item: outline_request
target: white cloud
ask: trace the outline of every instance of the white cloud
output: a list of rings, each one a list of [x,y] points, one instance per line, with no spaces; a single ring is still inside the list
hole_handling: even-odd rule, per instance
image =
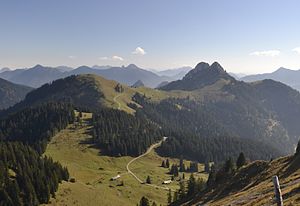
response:
[[[67,57],[70,59],[75,59],[76,57],[71,55]]]
[[[291,50],[297,53],[300,54],[300,47],[296,47],[298,48],[293,48],[295,49]]]
[[[145,50],[143,48],[139,47],[137,47],[132,53],[132,54],[141,55],[142,56],[146,54]]]
[[[124,59],[122,57],[118,56],[113,56],[112,58],[113,60],[124,61]]]
[[[249,54],[252,56],[261,56],[272,57],[279,56],[281,52],[278,50],[267,50],[265,51],[256,51]]]
[[[110,58],[106,57],[99,57],[100,60],[108,60]]]

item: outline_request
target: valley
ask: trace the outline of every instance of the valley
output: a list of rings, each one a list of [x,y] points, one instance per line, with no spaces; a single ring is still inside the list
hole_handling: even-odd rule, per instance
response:
[[[155,151],[151,149],[143,156],[137,159],[129,165],[128,164],[135,158],[129,157],[114,157],[104,156],[99,153],[99,149],[94,147],[90,142],[91,135],[90,134],[91,127],[90,122],[92,113],[83,113],[83,120],[81,125],[74,124],[70,125],[55,136],[52,139],[48,145],[44,155],[51,157],[68,168],[71,178],[75,178],[75,182],[63,182],[60,186],[55,198],[51,198],[49,205],[98,205],[99,201],[103,205],[111,205],[112,201],[116,205],[134,205],[139,202],[141,197],[145,196],[159,204],[167,205],[167,191],[161,182],[172,178],[168,173],[169,169],[161,167],[161,163],[165,158],[159,156]],[[151,177],[152,185],[142,184],[133,177],[127,170],[127,166],[130,166],[130,170],[142,181],[145,181],[148,175]],[[200,173],[194,174],[197,178],[207,179],[207,174],[203,172],[204,166],[200,164],[199,169]],[[175,181],[165,187],[167,187],[174,191],[179,188],[179,182]],[[179,159],[169,158],[171,163],[179,163]],[[120,174],[120,178],[115,181],[109,179]],[[185,173],[186,181],[191,173]],[[187,166],[189,161],[184,161]],[[125,185],[120,186],[121,182]],[[151,147],[154,149],[157,145]]]
[[[18,199],[32,205],[44,204],[49,205],[99,205],[134,205],[138,203],[144,196],[152,203],[167,205],[196,204],[200,202],[219,205],[230,203],[235,199],[243,204],[250,199],[257,201],[259,206],[263,202],[258,195],[251,196],[250,187],[258,191],[264,188],[256,187],[255,181],[268,185],[269,180],[261,179],[257,171],[267,170],[268,179],[272,173],[267,169],[268,161],[294,153],[300,131],[297,123],[300,121],[300,93],[283,84],[269,79],[253,83],[247,83],[235,80],[216,62],[210,65],[202,61],[182,79],[156,89],[140,86],[132,87],[92,74],[73,75],[42,86],[28,93],[23,100],[5,110],[0,111],[0,137],[4,148],[23,146],[5,146],[17,143],[30,148],[50,166],[57,168],[53,174],[45,174],[42,181],[34,179],[32,172],[38,172],[40,167],[35,167],[33,171],[29,170],[29,179],[21,173],[13,155],[1,160],[6,166],[1,169],[8,174],[25,179],[25,186],[6,175],[4,181],[13,182],[4,186],[6,202],[10,202],[12,188],[16,182],[22,190],[30,193],[29,199],[22,199],[23,192],[18,193]],[[235,166],[238,158],[242,153],[244,160],[242,169]],[[227,199],[222,196],[225,190],[230,190],[235,196]],[[250,191],[244,197],[241,190],[246,190],[245,179]],[[240,177],[248,175],[256,177],[248,180]],[[298,188],[293,178],[293,189]],[[26,151],[22,150],[21,155],[27,155]],[[245,186],[235,188],[235,184]],[[43,195],[43,199],[38,196],[39,192]],[[288,180],[282,180],[286,185]]]

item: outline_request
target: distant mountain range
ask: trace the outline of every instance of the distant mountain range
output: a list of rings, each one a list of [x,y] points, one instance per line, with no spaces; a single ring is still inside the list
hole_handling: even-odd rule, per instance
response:
[[[11,106],[24,99],[26,95],[26,94],[32,90],[32,88],[26,86],[20,85],[15,84],[8,81],[0,78],[0,110],[3,109],[7,108]]]
[[[157,71],[151,70],[155,73],[161,76],[166,76],[172,78],[173,80],[182,79],[189,71],[193,69],[192,67],[187,66],[185,67],[177,68],[164,70],[160,71]]]
[[[0,68],[0,73],[7,71],[11,71],[10,70],[9,68],[2,68],[1,70]]]
[[[57,79],[64,78],[68,76],[82,74],[94,74],[102,76],[107,79],[114,80],[129,86],[132,85],[139,80],[141,80],[145,86],[153,88],[157,87],[160,83],[165,82],[169,82],[174,80],[179,79],[186,74],[189,69],[188,67],[172,70],[168,70],[161,72],[156,73],[140,68],[133,64],[131,64],[126,67],[124,66],[120,67],[102,66],[98,66],[96,65],[92,67],[84,66],[79,67],[75,69],[68,67],[64,66],[54,67],[46,67],[41,65],[37,65],[31,68],[27,69],[21,69],[13,70],[5,69],[1,70],[0,77],[7,80],[15,83],[20,84],[26,85],[32,87],[37,88],[46,83],[49,83]]]
[[[240,80],[247,82],[251,82],[258,81],[266,79],[272,79],[276,81],[279,81],[290,86],[299,91],[300,91],[300,70],[292,70],[285,68],[282,67],[277,70],[271,73],[257,74],[253,75],[249,75],[241,78]]]

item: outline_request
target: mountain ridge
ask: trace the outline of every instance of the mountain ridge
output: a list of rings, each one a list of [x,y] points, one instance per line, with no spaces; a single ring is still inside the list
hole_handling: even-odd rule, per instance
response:
[[[275,71],[270,73],[256,74],[252,75],[248,75],[244,77],[243,76],[240,80],[247,82],[251,82],[258,81],[265,79],[272,79],[278,81],[279,81],[290,86],[299,91],[300,91],[300,70],[293,70],[282,67],[281,67]]]
[[[214,84],[215,83],[219,80],[222,79],[232,81],[236,80],[228,74],[218,62],[214,62],[212,65],[208,65],[210,64],[203,62],[198,63],[195,68],[191,70],[180,80],[174,81],[164,86],[160,87],[160,89],[168,91],[173,90],[181,90],[190,91],[203,88],[203,87]]]
[[[154,88],[162,82],[174,80],[170,77],[164,76],[160,76],[157,74],[147,70],[141,68],[133,64],[129,64],[127,67],[123,66],[122,67],[100,66],[96,65],[92,67],[85,66],[81,66],[74,69],[70,67],[63,66],[55,67],[50,67],[39,65],[39,64],[31,68],[25,69],[21,69],[6,71],[0,73],[0,78],[2,78],[15,83],[20,84],[26,85],[32,87],[37,88],[43,85],[43,84],[50,83],[55,80],[69,76],[73,75],[84,74],[94,74],[102,76],[108,79],[114,80],[129,86],[133,84],[139,80],[143,81],[146,86]]]
[[[32,90],[33,88],[17,84],[12,83],[6,80],[0,78],[0,110],[3,109],[5,109],[11,106],[25,98],[26,94]]]

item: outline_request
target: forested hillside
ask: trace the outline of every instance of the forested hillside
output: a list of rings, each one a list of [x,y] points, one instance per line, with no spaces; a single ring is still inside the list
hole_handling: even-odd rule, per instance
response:
[[[74,109],[71,105],[67,104],[55,103],[49,103],[47,104],[43,104],[39,106],[31,108],[30,107],[7,117],[4,119],[0,120],[0,141],[20,141],[26,144],[30,145],[37,150],[40,154],[44,151],[48,141],[54,134],[63,129],[71,122],[73,122],[75,117],[74,113]]]
[[[183,108],[183,112],[189,110],[202,115],[208,115],[214,119],[216,125],[220,125],[231,136],[242,138],[268,145],[278,150],[283,154],[289,154],[293,152],[298,140],[300,136],[300,130],[296,123],[300,121],[300,96],[299,92],[281,83],[272,80],[268,80],[252,83],[247,83],[235,80],[217,63],[210,65],[204,63],[200,63],[182,79],[171,83],[160,89],[169,91],[176,90],[190,91],[190,99],[173,101],[172,105],[176,105],[180,108]],[[199,126],[191,124],[190,132]]]
[[[74,121],[74,109],[70,104],[53,103],[49,103],[34,107],[30,107],[0,120],[0,205],[38,205],[42,203],[48,203],[51,196],[54,196],[60,182],[64,180],[68,181],[69,176],[67,168],[63,168],[59,163],[55,162],[50,158],[45,157],[41,157],[50,138],[59,131],[67,126],[69,123]]]
[[[11,106],[24,99],[26,95],[26,94],[32,90],[32,88],[26,86],[15,84],[0,78],[0,110],[3,109],[7,108]]]
[[[44,203],[48,203],[51,196],[54,196],[58,188],[58,184],[63,180],[67,181],[69,178],[69,174],[67,169],[62,167],[59,163],[55,162],[50,158],[45,157],[41,158],[39,154],[29,146],[23,144],[19,142],[6,142],[0,141],[0,205],[7,206],[13,206],[30,205],[35,206]]]
[[[94,139],[95,143],[106,153],[110,155],[117,156],[127,156],[125,155],[137,156],[143,153],[147,150],[150,145],[162,139],[162,134],[159,126],[150,121],[142,116],[138,115],[133,116],[122,111],[115,110],[111,109],[105,109],[93,115],[93,119],[94,131],[93,129]]]
[[[13,113],[13,112],[21,110],[25,108],[47,102],[63,102],[70,103],[77,107],[84,108],[88,108],[93,109],[101,107],[101,99],[103,98],[103,94],[100,90],[95,83],[94,79],[90,78],[87,76],[71,76],[64,79],[57,80],[50,84],[46,84],[39,88],[29,93],[24,100],[8,110],[3,112],[5,114]]]
[[[182,155],[187,158],[197,160],[201,162],[211,161],[220,162],[231,156],[235,156],[242,152],[246,153],[249,158],[253,159],[268,159],[284,154],[279,150],[265,143],[261,143],[257,141],[236,136],[229,130],[220,123],[220,122],[211,112],[210,108],[204,105],[200,105],[188,99],[169,99],[161,101],[159,104],[151,103],[141,95],[136,94],[133,99],[144,107],[137,110],[137,114],[143,115],[162,126],[163,135],[170,137],[162,145],[159,149],[160,154],[168,156],[179,157]]]

